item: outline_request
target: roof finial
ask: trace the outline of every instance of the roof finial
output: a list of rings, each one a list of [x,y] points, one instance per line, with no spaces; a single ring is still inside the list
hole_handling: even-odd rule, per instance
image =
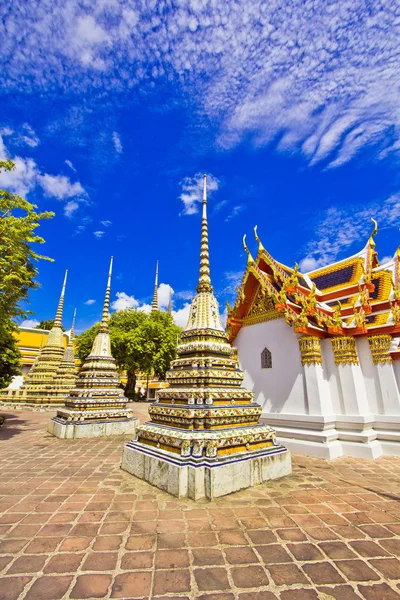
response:
[[[110,262],[108,277],[104,303],[101,323],[99,332],[108,333],[109,306],[110,296],[110,292],[111,280],[113,260],[113,256],[112,255]]]
[[[65,291],[67,278],[68,270],[66,270],[63,284],[61,293],[57,310],[56,315],[53,326],[60,327],[61,329],[62,325],[62,319],[64,300]]]
[[[200,271],[197,289],[197,293],[206,292],[211,292],[212,294],[213,289],[211,285],[209,256],[208,237],[207,207],[207,192],[206,185],[207,177],[205,173],[203,176],[203,188],[202,211],[202,226],[201,239],[200,262]]]
[[[152,304],[151,310],[152,312],[157,311],[159,310],[158,303],[158,259],[156,262],[156,270],[154,288]]]
[[[375,242],[373,239],[375,235],[376,235],[378,230],[378,226],[377,221],[373,218],[371,218],[372,223],[373,221],[374,226],[373,230],[370,236],[369,241],[371,245],[375,246]]]
[[[247,254],[248,258],[248,264],[253,263],[254,263],[254,260],[246,244],[246,233],[243,237],[243,245],[244,249]]]
[[[265,249],[264,248],[258,235],[257,228],[258,230],[258,226],[256,225],[255,224],[254,231],[254,235],[256,240],[258,244],[258,253]]]
[[[74,311],[72,323],[70,332],[68,346],[72,346],[73,341],[74,337],[74,333],[76,314],[76,309],[75,307]]]

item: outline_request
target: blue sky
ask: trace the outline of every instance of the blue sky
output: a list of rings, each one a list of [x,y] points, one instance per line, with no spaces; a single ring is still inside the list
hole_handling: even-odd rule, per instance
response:
[[[307,271],[361,250],[371,230],[370,216],[378,220],[377,248],[381,258],[392,255],[399,244],[400,64],[400,10],[397,2],[303,1],[184,2],[103,0],[95,2],[43,0],[39,3],[16,1],[0,9],[0,41],[2,49],[0,132],[0,154],[16,161],[17,171],[0,176],[1,187],[23,194],[42,209],[55,211],[56,217],[39,228],[47,243],[42,250],[56,261],[40,264],[40,288],[31,294],[32,319],[52,318],[66,267],[69,271],[64,318],[67,329],[76,305],[78,330],[85,329],[99,319],[110,254],[115,256],[112,292],[114,310],[128,306],[147,308],[151,301],[156,259],[160,261],[161,302],[166,306],[171,285],[177,321],[183,325],[198,274],[200,223],[199,205],[201,173],[209,173],[210,246],[213,284],[223,310],[226,298],[232,300],[246,263],[241,241],[245,232],[252,252],[257,248],[251,233],[256,223],[265,248],[276,258],[292,266],[297,261]]]

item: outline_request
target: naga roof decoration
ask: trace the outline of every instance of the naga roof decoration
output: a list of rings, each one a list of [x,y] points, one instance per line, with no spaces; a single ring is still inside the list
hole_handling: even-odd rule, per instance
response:
[[[246,236],[242,239],[247,256],[247,264],[234,306],[227,304],[228,310],[227,331],[231,342],[235,338],[241,327],[270,319],[283,318],[299,333],[327,337],[338,335],[361,335],[385,333],[400,335],[400,246],[392,258],[383,265],[379,264],[375,241],[378,223],[372,218],[374,227],[365,247],[353,256],[307,273],[301,273],[297,264],[292,268],[275,260],[264,247],[254,227],[254,233],[258,246],[257,257],[253,258],[246,244]]]

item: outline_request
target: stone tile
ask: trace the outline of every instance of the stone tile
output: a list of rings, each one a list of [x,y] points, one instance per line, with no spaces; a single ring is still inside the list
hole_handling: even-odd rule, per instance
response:
[[[389,529],[384,526],[376,524],[372,524],[358,527],[366,534],[372,538],[390,538],[394,535]]]
[[[319,546],[327,555],[330,558],[334,560],[337,559],[356,558],[357,556],[354,551],[350,549],[347,545],[342,542],[327,542],[325,543],[320,543]]]
[[[118,557],[118,553],[106,552],[93,552],[88,555],[83,564],[81,568],[82,571],[111,571],[115,570],[117,563]]]
[[[8,564],[14,559],[14,556],[1,556],[0,559],[0,571],[3,571]]]
[[[32,577],[22,576],[16,577],[0,577],[0,600],[18,600],[23,592],[24,588],[32,579]]]
[[[381,540],[380,543],[382,547],[388,551],[388,552],[397,556],[400,556],[400,539],[388,539],[386,540]]]
[[[339,585],[334,587],[318,587],[317,591],[325,594],[324,599],[325,600],[326,596],[330,599],[337,600],[360,600],[360,597],[354,592],[353,588],[349,585]]]
[[[43,537],[59,537],[68,535],[68,534],[71,529],[71,524],[49,524],[44,526],[39,530],[38,536]]]
[[[400,560],[393,558],[386,558],[384,559],[377,559],[369,560],[369,563],[377,570],[382,574],[384,578],[389,579],[400,579]]]
[[[152,552],[127,552],[122,556],[121,565],[121,570],[130,570],[145,569],[153,567],[154,553]]]
[[[233,594],[229,593],[215,593],[217,594],[211,593],[213,594],[207,594],[199,596],[196,597],[196,600],[235,600],[235,598]],[[181,600],[181,595],[180,597],[175,599],[176,600]]]
[[[324,558],[322,552],[315,545],[308,543],[300,543],[298,544],[288,544],[287,548],[295,558],[299,561],[309,561],[320,560]]]
[[[221,565],[225,563],[221,550],[217,549],[211,549],[192,549],[193,559],[193,565],[196,566]]]
[[[256,555],[253,550],[249,547],[230,547],[225,549],[226,560],[230,564],[243,564],[258,563],[259,561]]]
[[[394,590],[386,583],[381,583],[383,584],[378,584],[366,586],[362,585],[358,586],[358,590],[361,594],[366,600],[398,600],[399,596],[399,592]]]
[[[189,546],[196,547],[212,547],[217,545],[218,543],[217,537],[215,533],[189,533],[187,537],[188,537],[188,542]]]
[[[304,533],[301,529],[295,528],[292,528],[288,529],[278,529],[276,532],[281,539],[285,541],[290,541],[294,542],[301,541],[306,541],[307,539],[306,535]]]
[[[156,570],[154,577],[154,594],[166,594],[186,592],[190,592],[190,572],[186,569],[174,569],[172,570]]]
[[[275,600],[278,598],[273,592],[267,591],[262,591],[258,592],[245,592],[239,593],[239,597],[238,595],[239,600]],[[217,597],[216,600],[218,600]]]
[[[82,575],[79,575],[75,584],[70,594],[70,599],[77,599],[81,600],[89,598],[103,598],[108,594],[108,590],[112,580],[111,575],[101,574],[86,574]]]
[[[283,546],[279,545],[270,545],[266,546],[257,546],[256,549],[261,556],[265,564],[284,563],[293,562],[293,559]]]
[[[302,588],[297,588],[299,589],[294,589],[282,591],[280,595],[280,600],[318,600],[318,596],[315,590]]]
[[[231,568],[231,575],[233,580],[236,587],[241,588],[252,588],[256,587],[265,586],[269,584],[269,580],[264,570],[261,566],[247,566],[243,567],[235,567]]]
[[[85,550],[89,546],[91,542],[91,538],[81,537],[67,537],[62,543],[58,551],[72,552]]]
[[[143,572],[137,571],[135,572],[117,575],[112,587],[111,598],[140,598],[141,600],[149,597],[151,585],[151,572]]]
[[[140,535],[136,536],[132,536],[128,537],[126,545],[126,550],[148,550],[152,549],[155,545],[156,537],[151,535]]]
[[[54,552],[58,545],[62,542],[63,538],[53,538],[49,537],[45,538],[36,537],[28,545],[23,552],[30,554],[35,554],[50,553]]]
[[[364,561],[360,560],[345,560],[341,561],[337,561],[335,564],[338,569],[344,574],[349,581],[362,581],[379,580],[380,576],[375,573]]]
[[[72,574],[67,576],[47,576],[41,577],[35,581],[25,597],[25,600],[59,600],[63,598],[67,591],[73,579]]]
[[[194,569],[194,575],[199,591],[206,591],[225,590],[230,588],[226,569],[224,568],[214,567],[216,568],[207,568],[199,569],[201,568]]]
[[[98,551],[105,551],[118,550],[122,543],[122,536],[111,535],[109,536],[97,536],[93,546],[93,550]]]
[[[365,557],[370,557],[389,556],[388,552],[381,547],[376,543],[372,541],[357,541],[349,542],[349,544],[360,556]]]
[[[180,548],[185,547],[185,534],[158,534],[157,537],[157,548]],[[200,542],[202,540],[201,535],[203,534],[197,534],[197,538],[200,538]],[[215,545],[217,543],[215,537]]]
[[[32,573],[36,573],[42,570],[43,566],[47,559],[47,555],[30,555],[26,554],[16,559],[8,569],[7,574],[25,573],[23,574]]]
[[[14,540],[0,540],[0,554],[13,553],[17,553],[27,544],[29,540],[16,540],[12,539]]]
[[[189,552],[186,550],[173,550],[158,550],[155,556],[155,567],[161,569],[169,568],[188,567],[189,565]]]
[[[268,570],[275,584],[280,586],[282,585],[305,584],[309,583],[304,574],[297,565],[293,564],[281,564],[277,565],[268,565]]]
[[[340,574],[330,563],[326,562],[320,562],[322,563],[307,564],[302,567],[304,571],[312,581],[315,585],[327,584],[344,583],[344,579]]]
[[[81,563],[84,555],[75,553],[60,553],[62,554],[57,554],[52,557],[44,569],[44,573],[71,573],[76,571]]]
[[[253,531],[249,531],[248,534],[249,537],[253,543],[259,545],[276,543],[277,539],[273,532],[269,530],[257,530]],[[228,535],[226,531],[225,535]],[[225,543],[222,540],[221,543]],[[221,532],[220,536],[223,535]]]

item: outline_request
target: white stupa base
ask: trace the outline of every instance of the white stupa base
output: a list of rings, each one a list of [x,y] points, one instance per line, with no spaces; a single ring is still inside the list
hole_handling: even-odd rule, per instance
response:
[[[243,454],[220,459],[185,457],[132,441],[124,447],[121,468],[135,476],[164,491],[179,498],[189,498],[193,500],[212,499],[260,484],[266,481],[283,477],[291,473],[291,453],[285,448],[280,446],[247,455]]]
[[[111,420],[95,421],[65,421],[57,417],[55,417],[49,420],[48,427],[48,432],[53,435],[61,439],[71,439],[94,438],[135,434],[136,428],[139,422],[136,418],[131,418]]]

